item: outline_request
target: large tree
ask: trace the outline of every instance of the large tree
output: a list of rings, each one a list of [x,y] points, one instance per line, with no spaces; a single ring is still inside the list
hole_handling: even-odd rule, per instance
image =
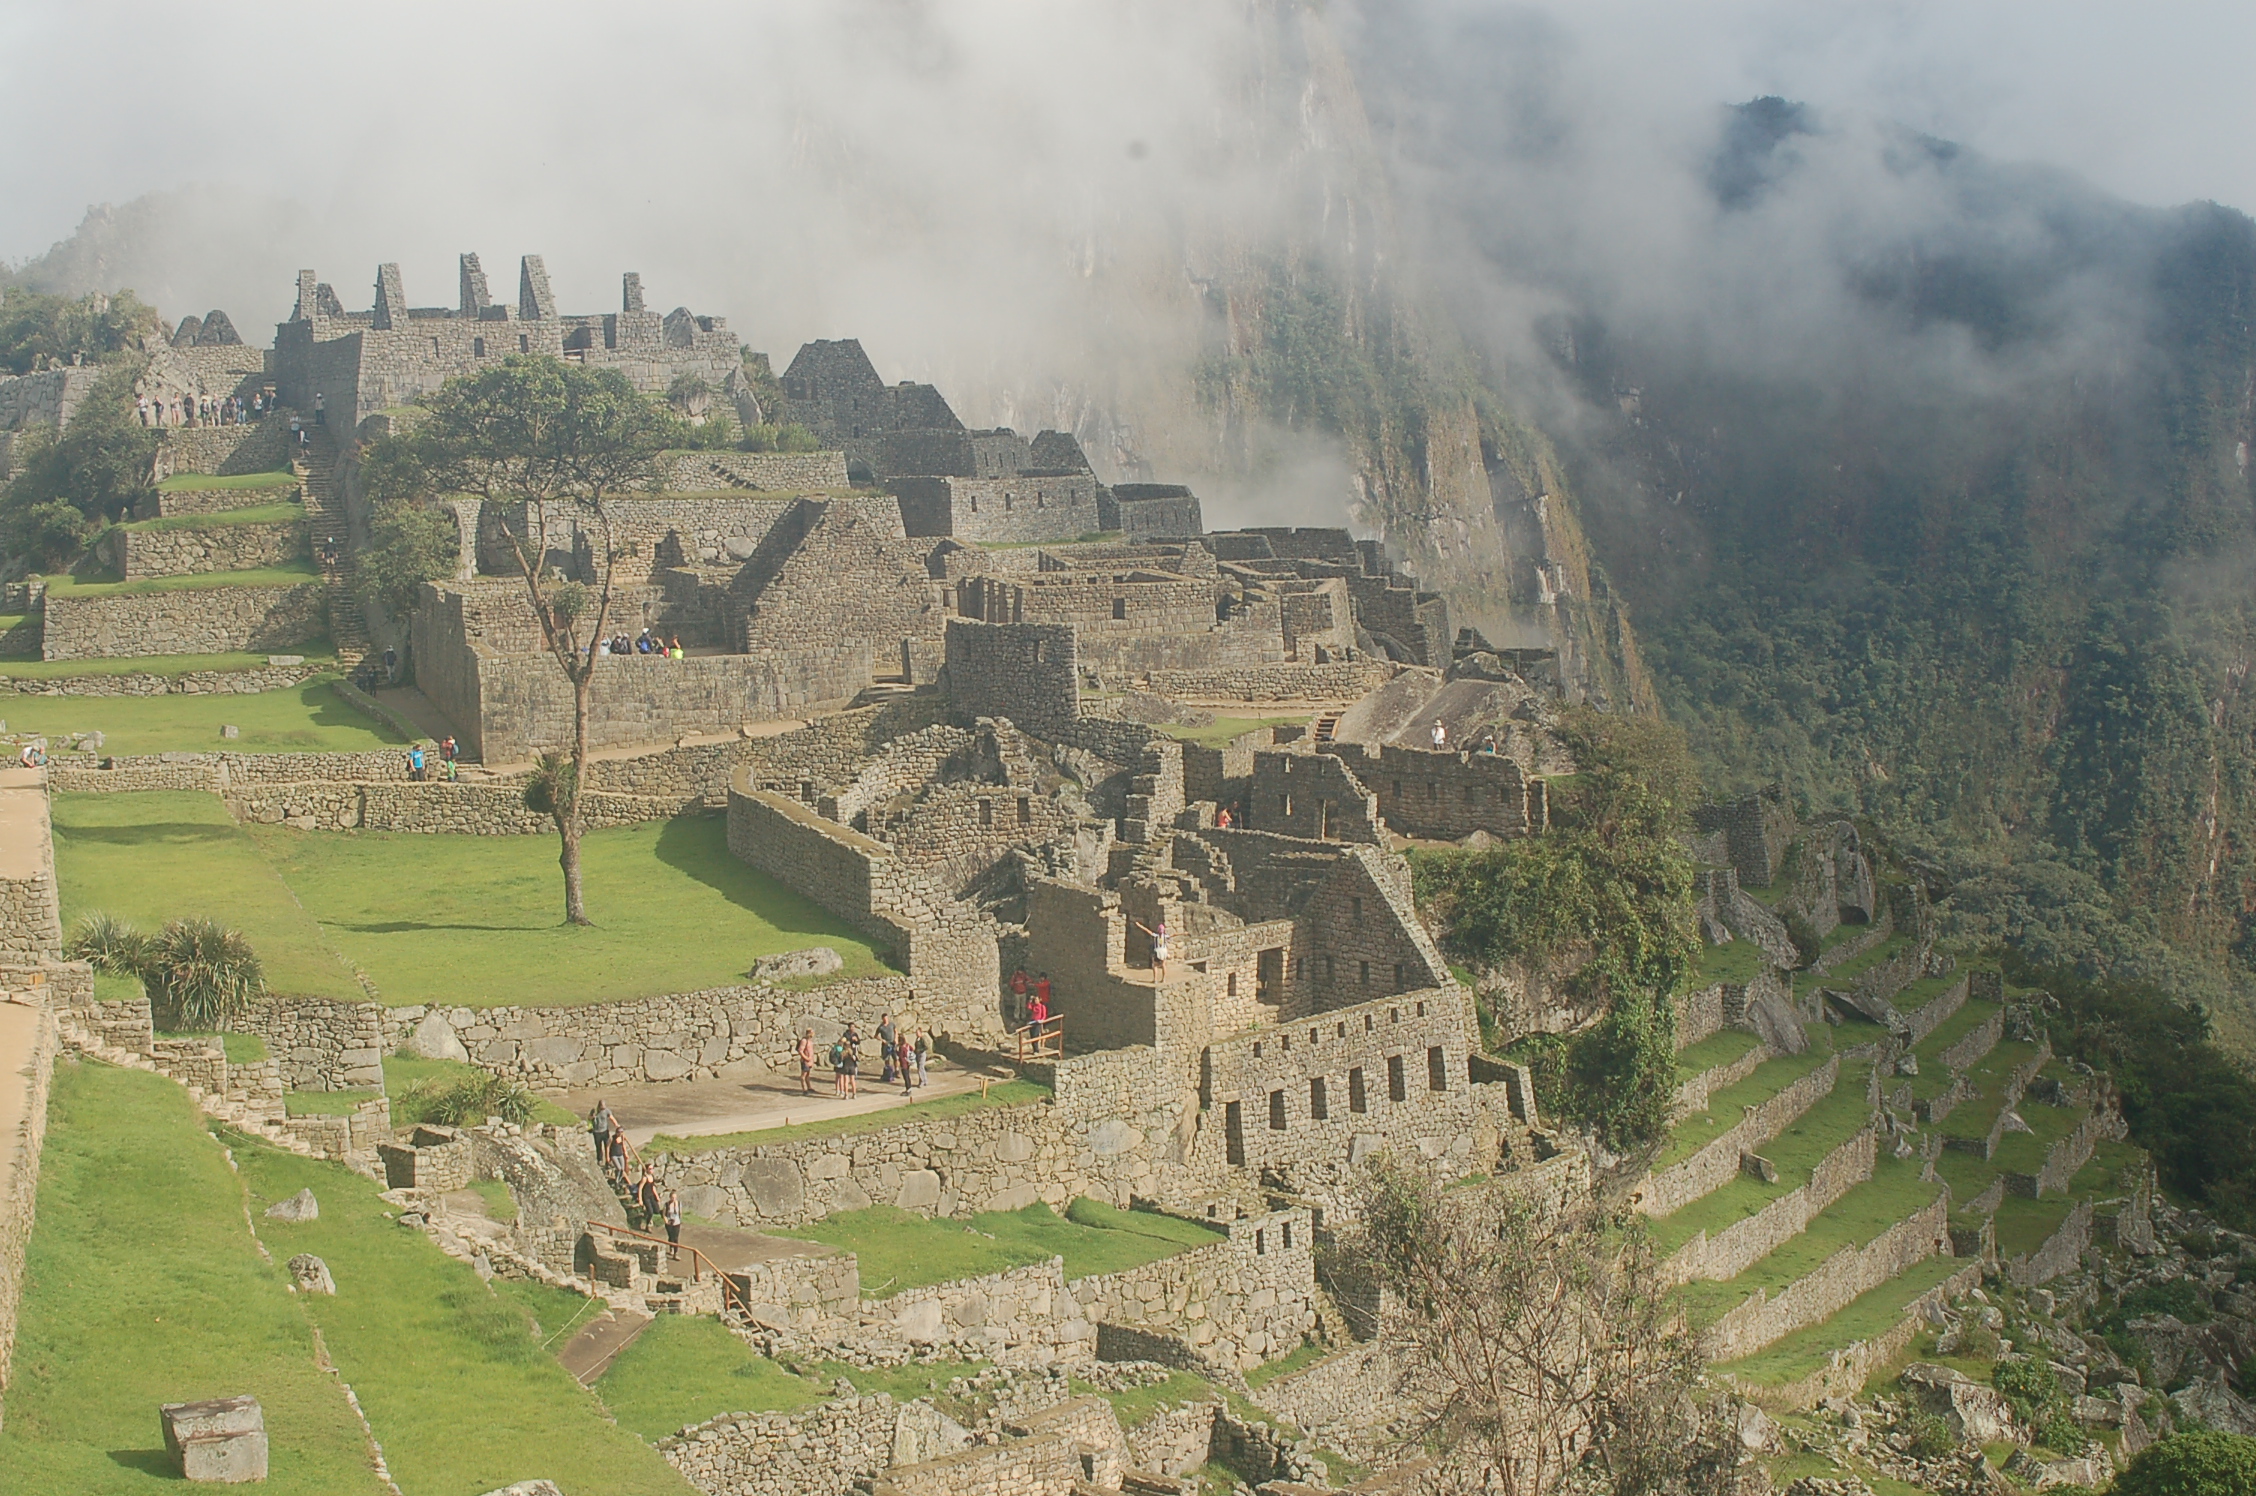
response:
[[[394,486],[412,473],[426,493],[472,496],[495,505],[547,652],[573,688],[574,714],[570,754],[545,755],[527,802],[552,817],[559,835],[567,922],[588,925],[581,873],[582,801],[596,641],[605,635],[612,605],[615,551],[609,501],[626,493],[655,490],[661,480],[661,452],[680,441],[680,423],[620,374],[546,356],[512,356],[495,367],[451,380],[424,401],[425,411],[413,428],[383,440],[370,459]]]
[[[1356,1223],[1342,1233],[1343,1266],[1379,1292],[1378,1345],[1393,1367],[1408,1419],[1396,1429],[1405,1453],[1433,1456],[1442,1490],[1543,1496],[1577,1467],[1594,1466],[1615,1496],[1720,1491],[1732,1466],[1715,1429],[1692,1402],[1699,1358],[1638,1226],[1589,1214],[1563,1214],[1502,1184],[1490,1191],[1448,1191],[1381,1156],[1358,1182]]]

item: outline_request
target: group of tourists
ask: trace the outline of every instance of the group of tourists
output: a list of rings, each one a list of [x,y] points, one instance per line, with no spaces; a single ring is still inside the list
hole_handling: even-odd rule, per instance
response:
[[[1027,1027],[1032,1037],[1039,1038],[1052,1017],[1052,979],[1047,971],[1041,972],[1038,978],[1030,978],[1024,967],[1013,971],[1010,984],[1021,1023]]]
[[[925,1086],[934,1045],[925,1027],[896,1026],[890,1012],[882,1017],[875,1034],[882,1069],[881,1084],[890,1085],[898,1079],[904,1097]],[[849,1022],[841,1035],[830,1044],[827,1057],[834,1079],[834,1099],[857,1097],[864,1038],[856,1023]],[[803,1095],[815,1095],[814,1081],[819,1049],[812,1027],[805,1029],[795,1048],[801,1071]]]
[[[622,655],[641,655],[675,659],[685,658],[685,651],[677,634],[669,638],[645,628],[637,638],[631,640],[623,633],[596,642],[592,651],[597,656]]]
[[[596,1152],[610,1181],[629,1201],[631,1213],[630,1224],[648,1233],[662,1220],[670,1247],[678,1247],[682,1225],[682,1212],[678,1192],[667,1188],[662,1195],[652,1162],[642,1161],[639,1177],[633,1174],[632,1150],[623,1128],[604,1100],[599,1100],[589,1117]]]
[[[451,734],[440,739],[436,749],[438,775],[447,782],[459,782],[459,746]],[[410,779],[417,782],[431,781],[433,771],[430,759],[421,743],[414,743],[408,751],[408,766]]]
[[[214,397],[189,394],[167,398],[161,395],[154,398],[144,395],[137,398],[136,407],[142,425],[150,428],[233,426],[255,422],[275,407],[276,399],[269,391],[260,390],[247,401],[240,396]]]

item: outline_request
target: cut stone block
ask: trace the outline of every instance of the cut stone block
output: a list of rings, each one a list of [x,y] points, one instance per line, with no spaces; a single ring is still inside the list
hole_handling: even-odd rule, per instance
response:
[[[183,1477],[192,1481],[235,1483],[264,1480],[268,1472],[268,1445],[260,1403],[251,1395],[204,1401],[164,1405],[160,1409],[167,1449],[180,1460]]]
[[[335,1295],[336,1285],[324,1260],[315,1254],[300,1254],[289,1259],[288,1267],[298,1292]]]
[[[840,970],[845,963],[837,951],[828,947],[815,947],[758,958],[750,974],[756,980],[778,980],[790,977],[824,975]]]
[[[270,1219],[289,1222],[304,1222],[318,1219],[319,1211],[317,1200],[310,1188],[305,1188],[294,1195],[268,1207],[263,1214]]]

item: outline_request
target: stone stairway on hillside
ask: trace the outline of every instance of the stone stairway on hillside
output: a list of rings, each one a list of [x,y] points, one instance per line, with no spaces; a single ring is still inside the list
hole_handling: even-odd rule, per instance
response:
[[[313,427],[308,443],[293,455],[293,466],[302,482],[313,559],[324,580],[332,640],[340,662],[349,670],[369,653],[371,646],[354,589],[354,558],[347,517],[337,490],[338,448],[327,430]]]

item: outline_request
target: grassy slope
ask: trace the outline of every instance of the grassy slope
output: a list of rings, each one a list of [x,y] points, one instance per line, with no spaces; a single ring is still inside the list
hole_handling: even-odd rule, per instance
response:
[[[335,1165],[245,1143],[237,1151],[255,1211],[309,1186],[322,1204],[317,1222],[259,1223],[277,1260],[305,1250],[323,1257],[338,1284],[337,1296],[305,1300],[340,1371],[357,1393],[398,1483],[407,1491],[472,1493],[534,1478],[552,1479],[570,1496],[683,1496],[690,1488],[654,1450],[607,1421],[594,1395],[579,1387],[534,1334],[536,1320],[547,1337],[563,1332],[567,1297],[549,1290],[530,1298],[557,1307],[529,1313],[528,1295],[490,1289],[466,1266],[447,1257],[420,1232],[397,1224],[378,1195],[378,1185]]]
[[[392,727],[352,707],[339,696],[332,680],[315,680],[287,689],[244,695],[183,695],[104,697],[17,697],[0,709],[11,730],[58,737],[71,732],[103,732],[103,754],[137,755],[179,751],[268,753],[289,752],[363,752],[404,745],[405,740]],[[239,727],[239,738],[221,739],[222,725]]]
[[[382,1491],[369,1466],[366,1442],[339,1388],[316,1367],[310,1331],[283,1273],[260,1258],[245,1225],[240,1185],[179,1086],[151,1074],[69,1063],[57,1067],[21,1325],[0,1445],[0,1492],[30,1496],[179,1491],[163,1450],[158,1404],[252,1392],[261,1399],[270,1439],[270,1477],[259,1489],[280,1496]]]
[[[716,1319],[666,1314],[661,1317],[600,1376],[595,1389],[620,1425],[652,1441],[724,1412],[784,1412],[831,1396],[830,1382],[794,1375],[756,1353]]]
[[[1753,1356],[1717,1368],[1757,1384],[1778,1385],[1803,1377],[1823,1366],[1831,1350],[1884,1333],[1901,1322],[1913,1300],[1969,1264],[1954,1257],[1930,1257],[1896,1278],[1862,1295],[1826,1321],[1780,1341]]]
[[[875,1298],[934,1283],[992,1273],[1060,1256],[1068,1280],[1120,1271],[1223,1239],[1220,1235],[1196,1223],[1144,1212],[1121,1211],[1089,1200],[1076,1200],[1062,1219],[1041,1203],[1019,1211],[980,1213],[965,1221],[941,1220],[887,1206],[833,1215],[812,1225],[771,1233],[826,1243],[858,1254],[864,1296]]]
[[[1656,1173],[1682,1161],[1741,1122],[1747,1108],[1765,1102],[1805,1076],[1823,1066],[1831,1052],[1820,1043],[1799,1055],[1781,1055],[1761,1063],[1749,1077],[1710,1096],[1707,1111],[1684,1118],[1672,1130],[1671,1138],[1652,1165]]]
[[[52,800],[59,887],[65,928],[90,911],[102,910],[152,930],[171,918],[207,914],[244,931],[264,961],[268,983],[275,991],[359,999],[364,995],[352,974],[246,832],[232,821],[216,796],[190,792],[142,792],[126,794],[58,794]]]
[[[1739,939],[1723,945],[1704,945],[1692,987],[1703,988],[1719,983],[1744,984],[1753,980],[1768,962],[1760,947],[1750,940]]]
[[[1742,1058],[1762,1041],[1757,1035],[1741,1030],[1725,1029],[1677,1053],[1677,1072],[1680,1079],[1688,1079]]]
[[[590,832],[583,843],[584,880],[593,930],[563,926],[555,840],[546,836],[506,836],[304,833],[277,827],[253,827],[250,834],[340,950],[367,972],[388,1002],[574,1004],[678,992],[742,982],[755,957],[817,945],[832,946],[846,959],[843,977],[875,975],[885,970],[870,944],[839,919],[729,854],[722,819],[701,817]]]
[[[1790,1238],[1728,1282],[1688,1285],[1683,1298],[1695,1324],[1708,1324],[1759,1288],[1774,1295],[1844,1248],[1866,1246],[1886,1230],[1932,1201],[1941,1186],[1920,1181],[1920,1161],[1882,1156],[1876,1163],[1873,1178],[1856,1186],[1821,1212],[1804,1231]]]
[[[143,656],[61,661],[27,660],[0,661],[0,677],[29,680],[53,680],[92,676],[115,676],[133,674],[176,676],[192,673],[232,673],[267,668],[270,659],[266,653],[228,652],[212,654]],[[326,647],[309,644],[292,647],[289,653],[299,654],[313,663],[334,663],[333,656]]]
[[[197,473],[177,474],[158,483],[156,488],[164,492],[257,489],[295,486],[298,480],[288,469],[262,472],[230,475],[214,475]]]
[[[1675,1251],[1703,1229],[1713,1234],[1757,1212],[1776,1198],[1807,1183],[1816,1164],[1865,1126],[1871,1114],[1865,1102],[1866,1063],[1845,1063],[1833,1091],[1764,1146],[1761,1152],[1775,1164],[1780,1178],[1773,1184],[1743,1173],[1719,1189],[1650,1224],[1656,1248],[1664,1254]]]

